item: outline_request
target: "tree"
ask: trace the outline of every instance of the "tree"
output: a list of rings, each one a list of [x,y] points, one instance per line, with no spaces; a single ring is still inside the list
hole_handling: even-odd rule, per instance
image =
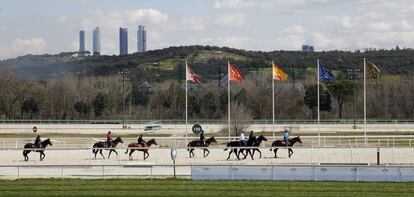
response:
[[[317,88],[317,84],[315,84],[307,87],[305,92],[304,101],[305,105],[309,107],[308,108],[312,110],[312,115],[314,119],[316,116],[315,108],[318,106]],[[331,109],[331,101],[330,94],[327,89],[323,87],[325,86],[320,85],[320,111],[325,111],[329,112]]]
[[[252,120],[252,118],[250,110],[246,108],[243,104],[237,102],[233,102],[231,105],[231,130],[233,130],[235,135],[238,136],[240,132],[246,129],[250,126],[249,123],[250,120]]]
[[[80,116],[89,114],[91,110],[91,107],[89,103],[86,103],[81,101],[77,101],[74,105],[74,107],[75,111],[79,113]]]
[[[39,107],[37,101],[32,97],[29,98],[23,101],[21,108],[22,116],[25,113],[30,113],[30,118],[32,118],[35,113],[39,112]]]
[[[337,80],[339,81],[334,81],[329,84],[328,87],[329,92],[336,98],[338,106],[338,113],[339,119],[342,119],[343,104],[348,101],[352,99],[354,88],[354,84],[352,81],[348,80]]]
[[[104,111],[106,106],[105,95],[103,93],[99,92],[96,96],[94,100],[92,105],[93,105],[95,116],[98,117],[102,116],[102,115]]]

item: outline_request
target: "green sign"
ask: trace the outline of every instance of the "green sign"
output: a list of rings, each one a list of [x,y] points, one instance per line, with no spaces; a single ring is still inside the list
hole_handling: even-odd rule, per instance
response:
[[[200,126],[202,125],[196,124],[194,126],[193,124],[192,131],[195,135],[200,135],[203,131],[202,127]]]

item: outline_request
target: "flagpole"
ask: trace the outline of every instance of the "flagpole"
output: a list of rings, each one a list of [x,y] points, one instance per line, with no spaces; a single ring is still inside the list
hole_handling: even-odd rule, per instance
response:
[[[317,59],[317,119],[318,135],[318,143],[320,147],[320,86],[319,88],[320,84],[319,83],[320,79],[320,70],[319,59]]]
[[[364,58],[364,77],[363,81],[364,87],[364,93],[363,91],[364,97],[364,140],[366,146],[367,144],[367,139],[366,122],[366,113],[367,115],[366,108],[366,58]]]
[[[228,60],[228,135],[229,141],[231,141],[230,137],[231,137],[230,133],[231,131],[230,126],[231,128],[231,118],[230,113],[231,115],[230,99],[230,64]]]
[[[185,90],[186,90],[185,93],[185,138],[186,136],[185,142],[187,145],[188,131],[188,81],[187,77],[188,69],[187,60],[186,62],[186,73]]]
[[[273,121],[272,122],[272,126],[273,140],[275,140],[275,100],[274,102],[275,98],[275,94],[274,89],[275,89],[274,78],[274,61],[272,61],[272,117]]]

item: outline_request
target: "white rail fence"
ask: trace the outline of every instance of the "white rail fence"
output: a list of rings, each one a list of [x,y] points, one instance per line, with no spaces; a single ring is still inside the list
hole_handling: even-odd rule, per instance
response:
[[[368,141],[365,145],[364,136],[358,136],[300,136],[303,142],[302,146],[311,147],[356,147],[410,147],[414,146],[414,135],[373,135],[367,136]],[[75,148],[88,148],[93,146],[93,144],[99,141],[104,141],[104,139],[96,138],[74,138],[72,137],[68,138],[60,137],[52,138],[53,147],[64,148],[68,147]],[[198,140],[198,137],[148,137],[145,139],[155,139],[159,147],[173,147],[171,146],[182,148],[187,147],[187,143],[193,140]],[[34,138],[0,138],[0,147],[4,149],[7,148],[22,148],[27,143],[34,143]],[[212,146],[224,147],[230,138],[226,137],[215,137],[217,144],[212,144]],[[122,138],[124,143],[119,145],[120,148],[124,148],[128,146],[129,143],[138,141],[136,138]],[[267,136],[267,141],[262,143],[267,146],[270,146],[273,141],[281,138],[278,136]],[[238,137],[233,137],[229,140],[235,141],[238,140]]]
[[[368,147],[295,147],[291,149],[295,152],[290,159],[287,154],[288,150],[284,147],[278,149],[278,158],[274,158],[274,152],[269,150],[271,147],[259,147],[262,156],[260,159],[258,151],[254,155],[254,160],[248,155],[245,160],[240,153],[241,160],[237,159],[235,155],[231,154],[229,159],[227,159],[231,150],[223,151],[223,148],[211,147],[209,155],[205,158],[203,156],[203,149],[199,148],[195,150],[195,157],[190,158],[187,148],[177,148],[177,156],[176,163],[182,165],[189,164],[193,165],[210,164],[263,164],[271,165],[282,164],[377,164],[408,165],[414,164],[414,152],[413,148],[407,147],[386,147],[382,148]],[[103,151],[104,158],[98,153],[96,159],[92,148],[47,148],[45,151],[46,156],[44,160],[40,161],[39,153],[29,153],[29,161],[24,161],[23,153],[23,149],[19,148],[14,148],[0,149],[0,164],[17,165],[41,165],[45,164],[56,165],[81,165],[86,164],[90,165],[109,164],[138,164],[165,165],[173,163],[170,157],[170,148],[153,147],[148,149],[149,157],[144,161],[142,152],[137,151],[133,153],[131,158],[125,153],[126,149],[122,148],[116,150],[119,154],[112,153],[111,158],[108,159],[108,150]]]

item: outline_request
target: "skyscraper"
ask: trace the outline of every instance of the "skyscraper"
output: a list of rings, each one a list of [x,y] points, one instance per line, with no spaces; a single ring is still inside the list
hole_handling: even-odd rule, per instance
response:
[[[139,25],[138,27],[137,36],[137,52],[145,52],[146,50],[146,32],[143,25]]]
[[[128,53],[128,32],[127,28],[120,28],[119,31],[119,39],[120,49],[120,53],[121,57],[123,55],[127,55]]]
[[[83,30],[82,29],[79,33],[79,52],[85,52],[85,31]]]
[[[97,27],[93,30],[93,55],[99,55],[101,54],[100,41],[100,29],[101,28]]]

